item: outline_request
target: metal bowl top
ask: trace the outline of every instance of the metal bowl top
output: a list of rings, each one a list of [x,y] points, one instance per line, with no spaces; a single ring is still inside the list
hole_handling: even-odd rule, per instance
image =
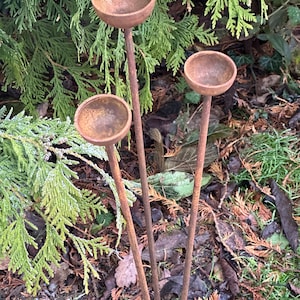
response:
[[[79,105],[76,111],[74,121],[76,128],[82,137],[89,142],[95,145],[104,146],[114,144],[124,138],[130,129],[132,117],[131,111],[127,103],[119,97],[109,94],[103,94],[101,95],[96,95],[89,98]]]
[[[149,17],[153,10],[155,5],[155,0],[92,0],[92,3],[97,14],[104,22],[114,27],[119,28],[129,28],[133,27],[142,23]]]
[[[192,89],[200,94],[205,95],[209,95],[214,96],[219,95],[223,93],[229,89],[232,85],[236,77],[237,73],[237,69],[235,64],[232,59],[228,56],[220,52],[214,51],[201,51],[190,56],[186,61],[184,66],[184,70],[185,78],[188,84]]]

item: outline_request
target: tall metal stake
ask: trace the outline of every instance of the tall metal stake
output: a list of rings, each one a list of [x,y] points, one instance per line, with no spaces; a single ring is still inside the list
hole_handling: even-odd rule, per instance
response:
[[[195,236],[196,226],[198,211],[201,188],[206,148],[208,130],[212,96],[204,96],[203,108],[201,116],[199,138],[198,147],[196,168],[194,178],[194,185],[190,216],[188,232],[188,243],[186,249],[185,261],[183,281],[183,286],[181,296],[181,300],[186,300],[188,297],[189,288],[190,276],[192,261],[193,248]]]
[[[125,187],[122,181],[120,168],[115,154],[113,145],[106,145],[106,151],[108,155],[111,170],[119,196],[122,212],[127,224],[126,225],[127,230],[130,244],[137,271],[138,277],[139,285],[141,289],[143,299],[150,300],[149,292],[142,262],[139,251],[139,249],[133,222],[130,209],[128,205],[128,201],[126,197]]]
[[[103,94],[90,97],[80,104],[76,111],[74,118],[74,123],[76,128],[82,137],[87,141],[95,145],[101,146],[105,146],[111,170],[115,183],[120,202],[121,210],[126,221],[126,225],[131,249],[137,271],[138,279],[142,295],[142,299],[150,300],[147,282],[139,250],[138,243],[125,189],[124,185],[122,181],[121,173],[117,159],[115,154],[114,143],[121,140],[128,132],[130,128],[132,119],[131,116],[131,111],[128,104],[122,99],[116,96],[107,94]]]
[[[133,116],[139,164],[139,170],[142,187],[143,200],[147,234],[150,257],[150,261],[152,273],[152,284],[156,300],[160,299],[158,279],[158,271],[155,254],[154,243],[154,239],[152,229],[152,222],[151,209],[149,201],[145,154],[144,151],[144,146],[140,106],[138,91],[138,86],[134,53],[134,47],[131,28],[143,23],[151,14],[155,6],[156,0],[92,0],[92,3],[98,16],[106,23],[116,28],[120,28],[124,29],[130,84],[130,88],[132,97],[133,109]]]
[[[186,252],[183,281],[183,286],[181,294],[181,300],[187,300],[188,296],[192,261],[193,248],[195,236],[198,212],[202,178],[204,165],[207,137],[208,130],[212,96],[219,95],[223,93],[230,88],[234,81],[237,73],[237,70],[235,65],[231,58],[222,53],[214,51],[201,51],[194,54],[187,59],[184,68],[185,78],[189,86],[195,91],[204,96],[203,103],[203,108],[201,116],[199,137],[196,168],[194,178],[194,186],[189,224],[188,233],[188,243],[186,248]]]
[[[138,156],[139,166],[139,170],[142,188],[142,194],[144,209],[145,218],[149,249],[150,257],[150,261],[152,273],[152,282],[154,293],[155,300],[159,300],[160,298],[158,272],[157,263],[155,255],[155,250],[154,239],[152,229],[152,221],[151,208],[149,200],[149,194],[147,177],[146,168],[146,163],[144,145],[143,133],[141,116],[140,109],[140,104],[138,90],[138,86],[136,66],[134,52],[134,45],[132,36],[132,32],[131,28],[124,29],[126,51],[127,55],[128,65],[130,84],[131,93],[132,97],[133,111],[133,115],[135,134]]]

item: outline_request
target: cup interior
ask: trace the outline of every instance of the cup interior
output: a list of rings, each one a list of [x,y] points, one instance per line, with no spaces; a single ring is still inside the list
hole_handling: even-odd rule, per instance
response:
[[[116,96],[103,94],[94,96],[84,101],[77,109],[75,115],[75,125],[81,136],[91,143],[99,145],[106,145],[115,143],[123,138],[127,133],[131,124],[131,112],[127,103],[122,99]]]
[[[236,66],[230,57],[220,52],[214,51],[201,51],[190,56],[187,60],[185,64],[184,71],[187,81],[191,88],[203,95],[216,95],[224,93],[233,83],[235,79],[237,72]]]

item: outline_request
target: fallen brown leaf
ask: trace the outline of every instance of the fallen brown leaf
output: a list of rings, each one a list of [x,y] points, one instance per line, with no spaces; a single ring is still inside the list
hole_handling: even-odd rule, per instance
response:
[[[119,261],[118,266],[115,271],[115,275],[116,283],[118,287],[128,287],[132,284],[135,284],[137,280],[137,272],[132,252],[130,250],[129,254],[125,255],[122,260]],[[139,245],[140,254],[141,254],[143,245]]]
[[[263,201],[256,201],[253,206],[253,211],[258,211],[258,216],[262,221],[266,222],[272,218],[272,213],[270,209],[265,206],[262,202]]]
[[[295,253],[299,245],[299,241],[298,226],[296,222],[293,218],[293,211],[292,204],[290,200],[284,192],[283,192],[275,181],[276,180],[271,180],[270,184],[272,193],[275,198],[275,202],[277,210],[279,214],[280,219],[283,231],[284,232],[289,243]]]
[[[64,283],[67,279],[69,275],[74,273],[74,271],[70,268],[70,264],[66,262],[62,262],[57,266],[53,264],[52,263],[52,268],[54,272],[54,276],[51,280],[49,286],[50,287],[55,288],[55,289],[59,287],[64,286]]]
[[[295,295],[299,296],[300,294],[300,287],[296,286],[291,283],[289,283],[290,288],[293,292]]]
[[[293,129],[295,129],[299,128],[300,122],[300,112],[299,108],[291,118],[290,117],[289,123],[289,127]]]
[[[259,94],[261,95],[263,93],[269,92],[271,88],[273,88],[279,84],[281,80],[281,76],[279,75],[273,74],[271,75],[270,75],[261,79],[257,87],[258,93]]]
[[[240,289],[239,288],[239,283],[237,275],[235,271],[231,266],[225,259],[221,258],[220,260],[220,264],[222,269],[224,279],[227,281],[229,289],[231,289],[230,290],[234,297],[235,296],[239,293]]]
[[[221,242],[228,251],[229,251],[230,248],[230,254],[233,250],[233,252],[240,250],[244,250],[245,246],[245,240],[243,239],[243,235],[241,230],[239,226],[230,223],[225,221],[218,218],[215,218],[215,224],[217,231],[219,237]]]
[[[155,255],[157,261],[162,261],[167,259],[173,256],[175,249],[182,248],[186,248],[187,234],[185,233],[181,230],[172,230],[174,231],[162,233],[158,238],[155,243],[155,247],[156,251]],[[142,259],[146,261],[150,261],[150,257],[149,250],[147,247],[142,253]]]
[[[172,276],[167,278],[168,280],[161,290],[161,293],[162,299],[173,299],[180,295],[182,288],[183,281],[183,277],[184,276],[181,275],[177,276]],[[207,286],[205,282],[198,276],[193,274],[190,278],[190,282],[188,295],[188,299],[198,299],[203,297],[203,296],[207,294]]]

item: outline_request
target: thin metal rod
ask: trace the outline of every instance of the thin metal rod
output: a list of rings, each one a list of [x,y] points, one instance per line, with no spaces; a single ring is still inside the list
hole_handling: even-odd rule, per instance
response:
[[[116,156],[114,152],[114,147],[115,146],[111,145],[106,146],[106,151],[108,155],[109,162],[111,171],[113,176],[120,201],[121,209],[124,217],[126,221],[126,225],[130,244],[131,249],[136,267],[138,276],[138,281],[141,289],[142,295],[142,299],[150,300],[150,298],[146,279],[140,254],[135,230],[130,210],[127,199],[124,185],[122,181],[121,174],[118,162]]]
[[[148,244],[150,256],[150,261],[152,273],[152,285],[154,293],[154,300],[160,300],[160,295],[159,288],[158,271],[155,253],[155,249],[154,240],[152,229],[152,222],[151,209],[149,199],[149,193],[146,169],[146,163],[144,145],[143,133],[141,116],[140,109],[140,104],[138,90],[138,83],[137,78],[136,65],[134,53],[134,46],[131,29],[124,29],[126,51],[127,55],[128,65],[130,84],[131,93],[132,97],[133,111],[133,116],[138,157],[139,165],[139,170],[142,188],[142,195],[143,201],[147,235],[148,239]]]
[[[212,96],[204,96],[203,108],[201,116],[199,137],[196,168],[194,178],[194,185],[190,216],[188,232],[188,239],[186,251],[184,271],[183,280],[183,286],[181,294],[181,300],[187,300],[188,296],[191,270],[193,254],[193,250],[195,235],[198,212],[199,202],[203,172],[205,156],[208,130],[210,113]]]

